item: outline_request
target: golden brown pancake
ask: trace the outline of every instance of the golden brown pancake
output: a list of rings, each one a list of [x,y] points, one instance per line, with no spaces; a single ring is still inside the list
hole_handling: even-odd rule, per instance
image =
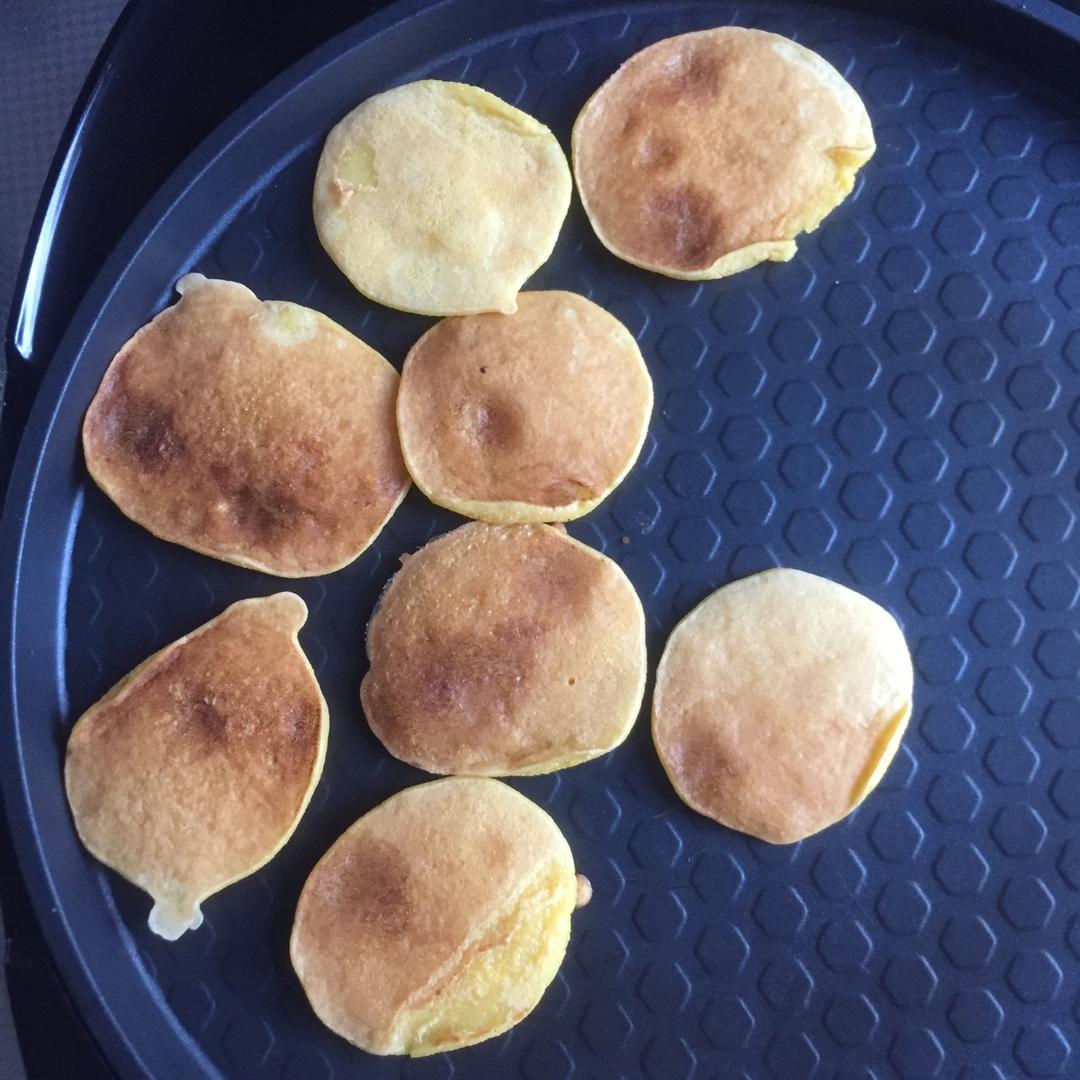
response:
[[[202,923],[200,904],[210,895],[259,869],[285,844],[303,814],[322,770],[328,727],[327,709],[313,672],[296,638],[307,617],[306,605],[293,593],[236,602],[213,620],[150,657],[116,685],[78,720],[68,740],[65,771],[67,793],[80,838],[93,855],[150,894],[155,902],[149,918],[150,929],[171,941]]]
[[[641,706],[645,675],[644,615],[633,586],[615,563],[552,526],[467,524],[437,539],[409,557],[386,590],[367,630],[369,669],[360,688],[363,707],[373,731],[393,755],[430,772],[481,775],[520,775],[542,773],[577,764],[609,751],[624,740]]]
[[[636,459],[646,433],[653,397],[651,380],[633,337],[619,321],[585,298],[570,292],[521,292],[516,314],[485,314],[442,320],[419,339],[404,362],[397,408],[399,434],[407,466],[418,487],[435,503],[471,517],[498,523],[571,520],[591,510],[621,481]]]
[[[832,581],[789,568],[760,573],[718,589],[680,622],[671,635],[658,668],[653,708],[653,737],[659,756],[680,797],[692,808],[721,823],[773,843],[790,843],[808,836],[843,818],[874,789],[895,753],[911,712],[913,677],[910,655],[898,624],[884,609],[865,597]]]
[[[318,165],[313,202],[316,227],[325,250],[361,293],[392,308],[431,315],[465,314],[486,311],[514,312],[516,295],[523,282],[549,257],[569,205],[572,178],[565,156],[553,134],[538,121],[477,86],[424,79],[367,98],[329,133]]]
[[[329,850],[309,876],[298,903],[290,950],[293,965],[318,1018],[338,1034],[370,1053],[424,1055],[471,1045],[506,1031],[531,1011],[558,970],[568,943],[571,911],[580,898],[571,852],[556,824],[543,810],[504,784],[491,779],[453,778],[422,784],[399,793],[359,819]],[[587,882],[581,879],[581,903],[587,901]]]
[[[726,27],[667,38],[635,54],[599,88],[578,115],[572,141],[575,176],[585,209],[601,242],[625,261],[680,279],[720,278],[766,260],[785,261],[794,255],[796,235],[813,229],[851,191],[856,173],[876,149],[870,122],[859,96],[834,68],[815,53],[783,37],[753,29]]]
[[[125,514],[161,538],[232,563],[291,578],[323,574],[350,563],[371,543],[404,495],[409,482],[398,444],[394,412],[399,375],[379,354],[320,313],[289,302],[260,301],[243,285],[189,274],[176,285],[181,299],[137,332],[113,358],[82,427],[85,456],[92,477]]]

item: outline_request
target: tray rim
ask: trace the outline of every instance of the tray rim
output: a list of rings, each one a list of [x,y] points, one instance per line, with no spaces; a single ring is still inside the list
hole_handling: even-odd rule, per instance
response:
[[[160,1060],[161,1042],[150,1039],[156,1056],[147,1063],[96,989],[97,981],[84,962],[82,949],[60,915],[61,898],[54,885],[31,804],[30,782],[23,760],[19,697],[16,682],[21,571],[29,518],[26,512],[38,489],[40,472],[57,411],[103,310],[125,274],[125,270],[194,188],[206,183],[214,165],[271,112],[303,89],[306,83],[329,65],[403,23],[456,5],[461,0],[394,0],[388,6],[339,33],[276,76],[205,137],[139,212],[95,277],[49,359],[15,452],[0,521],[0,564],[11,571],[0,576],[0,654],[6,675],[3,699],[6,715],[0,725],[0,793],[19,869],[50,954],[82,1020],[111,1067],[124,1077],[176,1076],[175,1067],[198,1067],[198,1075],[221,1075],[192,1037],[183,1033],[184,1055]],[[1052,0],[969,0],[966,9],[995,9],[1018,18],[1027,29],[1053,32],[1080,48],[1080,15]],[[580,10],[575,0],[518,0],[511,23],[500,31],[511,34],[515,27],[534,28]],[[888,18],[940,35],[941,29],[922,26],[917,12],[903,4],[859,0],[799,0],[808,5],[850,10]],[[589,4],[594,14],[663,7],[663,0],[633,0],[630,4]],[[157,1011],[152,1017],[163,1034],[174,1035],[177,1030]],[[738,3],[740,22],[753,10]],[[146,1046],[149,1033],[140,1029],[140,1044]],[[168,1072],[147,1069],[151,1065],[166,1064]],[[58,367],[57,357],[69,359],[67,368]]]

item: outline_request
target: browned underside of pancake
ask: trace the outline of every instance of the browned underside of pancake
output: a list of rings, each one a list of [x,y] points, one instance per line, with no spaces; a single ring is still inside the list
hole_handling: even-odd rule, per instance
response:
[[[407,789],[365,815],[339,839],[311,873],[300,898],[291,943],[293,963],[317,1014],[336,1031],[379,1052],[385,1052],[394,1022],[403,1009],[419,1007],[448,981],[453,969],[462,967],[461,950],[499,913],[506,912],[536,872],[555,861],[573,873],[570,853],[552,821],[537,807],[498,781],[453,777]]]
[[[686,272],[705,269],[725,254],[756,243],[789,239],[802,228],[807,209],[820,199],[822,172],[807,165],[815,158],[831,174],[825,151],[856,126],[832,89],[811,72],[772,47],[782,38],[762,32],[730,27],[667,38],[635,54],[599,89],[583,110],[574,131],[575,172],[583,200],[605,243],[634,262]],[[867,121],[864,136],[873,145]]]
[[[360,693],[371,728],[395,756],[433,772],[503,774],[547,762],[601,752],[621,739],[640,705],[644,660],[644,630],[640,604],[628,580],[612,562],[546,525],[496,526],[474,522],[436,540],[408,559],[385,593],[368,629],[369,668]]]
[[[891,759],[910,710],[913,677],[909,654],[899,627],[887,612],[865,597],[834,582],[792,569],[774,569],[728,584],[706,599],[673,630],[658,667],[653,702],[653,735],[658,754],[677,791],[690,806],[724,824],[772,842],[785,843],[803,838],[839,820],[866,794],[876,765]]]
[[[515,315],[488,314],[443,320],[415,344],[404,364],[398,418],[404,448],[417,483],[434,496],[476,502],[514,501],[556,508],[606,494],[632,461],[641,442],[652,402],[650,379],[632,337],[606,312],[574,293],[551,291],[520,293]]]
[[[322,317],[313,314],[310,339],[283,345],[262,329],[267,307],[240,285],[208,281],[189,288],[181,300],[139,331],[114,358],[88,411],[82,438],[91,475],[126,514],[160,537],[226,560],[290,577],[334,570],[354,558],[372,539],[401,496],[408,482],[398,443],[394,413],[398,376],[389,364],[360,341]]]
[[[194,900],[267,859],[291,829],[305,799],[320,757],[323,702],[317,683],[293,636],[305,620],[305,605],[293,594],[236,603],[211,623],[162,650],[124,680],[81,718],[69,739],[66,761],[66,786],[79,832],[93,853],[131,879],[150,888],[173,880]]]

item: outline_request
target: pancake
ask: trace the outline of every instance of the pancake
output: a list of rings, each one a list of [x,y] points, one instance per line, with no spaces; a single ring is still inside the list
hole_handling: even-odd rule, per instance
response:
[[[553,134],[540,122],[476,86],[425,79],[369,97],[333,128],[326,141],[316,175],[313,204],[316,228],[324,248],[354,286],[372,300],[400,310],[433,315],[515,310],[515,297],[522,284],[550,255],[569,205],[571,182],[567,159]]]
[[[498,523],[571,520],[588,512],[614,489],[635,462],[646,433],[653,397],[651,380],[634,338],[619,321],[586,298],[567,291],[521,292],[515,315],[486,314],[443,320],[423,335],[410,351],[403,367],[397,409],[399,435],[407,466],[417,486],[435,503],[470,517]]]
[[[857,171],[876,149],[870,120],[857,93],[824,58],[786,38],[753,29],[725,27],[664,39],[634,55],[591,96],[576,120],[572,140],[574,171],[582,201],[599,239],[622,260],[680,279],[721,278],[766,260],[785,261],[794,256],[796,235],[813,230],[851,191]]]
[[[291,960],[316,1015],[332,1030],[370,1053],[419,1056],[471,1045],[504,1032],[530,1013],[556,974],[568,945],[571,910],[589,896],[586,879],[576,880],[571,852],[557,825],[543,810],[504,784],[491,779],[451,778],[415,786],[394,796],[356,821],[316,865],[301,892],[290,942]]]
[[[83,442],[89,472],[122,512],[159,537],[231,563],[286,577],[324,574],[350,563],[369,545],[398,505],[408,486],[393,417],[399,375],[379,354],[322,314],[289,302],[259,301],[244,285],[188,274],[176,286],[182,298],[137,332],[112,360],[84,421]]]
[[[291,592],[235,603],[216,618],[150,657],[123,679],[79,719],[68,740],[64,779],[78,834],[92,854],[154,898],[148,924],[153,931],[171,941],[202,923],[201,904],[206,898],[264,865],[285,844],[302,816],[322,771],[328,728],[326,703],[296,636],[308,613],[303,601]]]
[[[792,569],[775,569],[737,581],[713,593],[676,626],[667,644],[657,671],[653,710],[653,737],[660,759],[680,797],[693,809],[725,825],[773,843],[790,843],[811,835],[844,817],[874,789],[895,754],[911,712],[913,680],[911,659],[900,627],[885,610],[864,596],[831,581]]]
[[[481,775],[523,775],[543,773],[581,763],[609,751],[625,739],[641,706],[646,664],[643,609],[632,585],[615,563],[552,526],[467,524],[437,539],[409,557],[386,589],[367,630],[369,668],[361,687],[362,704],[372,730],[394,756],[430,772]]]

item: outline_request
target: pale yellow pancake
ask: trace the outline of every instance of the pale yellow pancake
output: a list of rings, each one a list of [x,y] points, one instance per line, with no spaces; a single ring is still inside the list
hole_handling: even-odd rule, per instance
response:
[[[326,141],[316,175],[313,204],[316,227],[324,248],[361,294],[390,307],[432,316],[494,311],[512,312],[520,285],[549,257],[569,205],[571,178],[565,155],[552,133],[538,121],[477,86],[426,79],[397,87],[367,99],[333,128]]]
[[[875,144],[869,117],[855,90],[821,56],[781,36],[748,28],[724,27],[664,39],[631,56],[589,99],[575,122],[572,142],[575,177],[583,203],[599,239],[614,253],[629,262],[679,279],[721,278],[766,260],[785,261],[794,255],[797,235],[811,230],[851,192],[858,169],[873,155]]]
[[[504,1032],[531,1012],[556,974],[567,948],[572,909],[589,898],[588,882],[575,876],[571,852],[557,825],[543,810],[504,784],[490,779],[449,778],[404,790],[362,817],[334,844],[308,877],[299,901],[290,944],[292,963],[319,1020],[349,1041],[371,1053],[424,1055],[471,1045]]]
[[[79,836],[93,855],[150,894],[155,903],[148,919],[151,930],[171,941],[202,923],[201,903],[212,894],[259,869],[285,844],[304,812],[322,771],[328,728],[327,708],[313,672],[296,636],[307,617],[306,605],[292,592],[235,603],[216,618],[150,657],[123,679],[77,721],[67,744],[65,784]]]
[[[88,469],[96,482],[128,516],[159,537],[229,562],[287,578],[325,574],[351,562],[371,543],[403,497],[409,483],[398,443],[394,413],[399,376],[383,357],[322,314],[293,303],[258,300],[245,286],[190,274],[177,284],[181,299],[137,332],[112,360],[84,421],[83,442]]]
[[[569,521],[591,510],[613,490],[634,464],[645,436],[653,400],[652,383],[634,338],[619,321],[588,299],[568,291],[521,292],[516,314],[485,314],[442,320],[421,337],[405,359],[397,407],[399,434],[406,463],[415,483],[435,503],[474,518],[497,523]]]
[[[773,843],[789,843],[807,837],[844,817],[874,789],[895,754],[912,708],[913,672],[908,648],[897,622],[875,602],[832,581],[792,569],[774,569],[737,581],[716,591],[681,621],[670,636],[657,671],[653,708],[653,738],[661,760],[680,797],[695,810],[723,824]]]
[[[518,775],[543,773],[583,762],[609,751],[625,739],[641,707],[646,669],[643,609],[632,585],[615,562],[548,525],[497,526],[478,522],[464,525],[407,557],[384,594],[367,630],[369,669],[361,686],[362,705],[373,731],[393,755],[430,772],[481,775]]]

